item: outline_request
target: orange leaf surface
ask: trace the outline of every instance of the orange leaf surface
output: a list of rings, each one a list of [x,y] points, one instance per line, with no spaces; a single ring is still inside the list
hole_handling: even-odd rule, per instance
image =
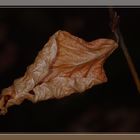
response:
[[[23,100],[27,99],[33,102],[36,102],[53,98],[61,98],[69,95],[73,93],[81,93],[95,85],[103,83],[107,81],[107,78],[103,68],[103,65],[107,57],[117,48],[118,44],[114,40],[108,39],[98,39],[91,42],[87,42],[64,31],[57,31],[49,40],[44,46],[42,50],[40,51],[33,64],[28,67],[26,72],[24,76],[14,81],[12,86],[3,90],[0,99],[0,104],[1,114],[5,114],[7,112],[7,108],[13,105],[17,105],[22,104]]]

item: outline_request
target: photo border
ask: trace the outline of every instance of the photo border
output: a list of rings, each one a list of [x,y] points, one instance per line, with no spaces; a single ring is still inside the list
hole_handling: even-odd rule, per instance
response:
[[[139,8],[140,6],[140,1],[138,0],[114,0],[108,1],[110,0],[80,0],[82,1],[76,0],[41,0],[37,1],[29,0],[0,0],[0,8],[89,8],[101,8],[108,7],[112,6],[116,8]],[[85,140],[112,140],[125,139],[130,140],[134,139],[135,140],[139,140],[140,138],[140,134],[25,134],[10,134],[6,133],[8,134],[0,134],[0,139],[3,140],[21,140],[25,139],[36,140],[38,139],[45,140],[49,139],[54,140],[69,140],[74,139]]]

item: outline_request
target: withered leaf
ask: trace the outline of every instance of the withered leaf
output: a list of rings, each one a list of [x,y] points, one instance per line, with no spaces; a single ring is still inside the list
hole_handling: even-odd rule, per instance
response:
[[[36,102],[53,98],[61,98],[69,95],[73,93],[81,93],[95,85],[103,83],[107,81],[107,78],[103,68],[103,65],[107,57],[117,48],[118,44],[114,40],[108,39],[98,39],[91,42],[87,42],[64,31],[57,31],[49,40],[45,45],[36,58],[34,63],[28,67],[26,72],[24,76],[14,81],[12,86],[3,90],[0,99],[0,104],[1,114],[5,114],[7,112],[7,108],[15,104],[17,105],[22,104],[23,100],[27,99],[33,102]]]

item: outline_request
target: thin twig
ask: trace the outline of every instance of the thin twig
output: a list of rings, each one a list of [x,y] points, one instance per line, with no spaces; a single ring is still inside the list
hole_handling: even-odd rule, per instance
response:
[[[124,40],[118,25],[119,17],[117,14],[118,13],[114,11],[113,8],[109,8],[109,12],[111,20],[111,29],[115,36],[117,40],[118,42],[119,40],[120,47],[121,47],[127,62],[131,73],[133,78],[138,91],[140,94],[140,81],[137,73],[133,62],[131,57],[126,46],[124,42]]]

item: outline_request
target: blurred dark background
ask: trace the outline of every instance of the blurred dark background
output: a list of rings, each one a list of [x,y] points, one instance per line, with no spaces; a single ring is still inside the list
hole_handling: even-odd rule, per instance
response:
[[[0,132],[21,132],[25,133],[30,132],[42,132],[49,133],[53,132],[58,133],[84,133],[91,132],[89,133],[100,132],[140,132],[140,95],[137,90],[128,67],[126,60],[120,47],[107,59],[104,67],[108,78],[108,82],[94,87],[81,94],[74,94],[59,100],[54,99],[41,102],[34,104],[28,101],[24,101],[20,106],[15,106],[11,107],[5,116],[0,116]],[[23,76],[27,66],[33,62],[38,52],[48,40],[50,36],[58,30],[66,30],[74,35],[82,38],[87,41],[90,41],[99,38],[111,38],[112,36],[109,24],[109,19],[108,8],[0,8],[0,91],[5,88],[11,85],[14,79]],[[140,72],[140,49],[140,8],[118,8],[116,9],[120,17],[120,28],[124,38],[124,40],[135,65],[138,75]]]

